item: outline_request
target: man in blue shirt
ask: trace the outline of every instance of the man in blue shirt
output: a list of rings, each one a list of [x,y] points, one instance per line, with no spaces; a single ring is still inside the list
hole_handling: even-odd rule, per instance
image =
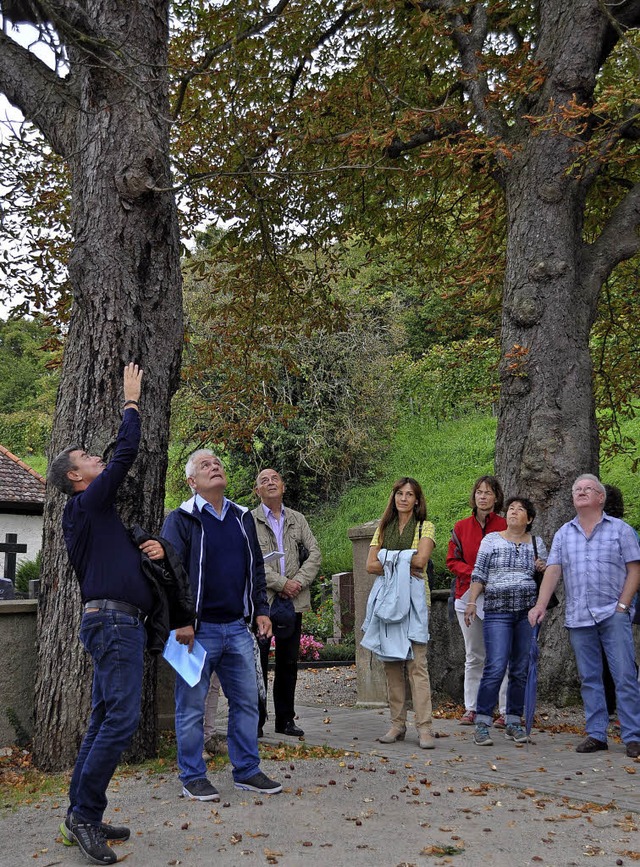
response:
[[[212,672],[216,672],[229,705],[228,748],[236,788],[270,794],[279,793],[283,787],[260,771],[257,738],[258,716],[258,693],[252,629],[254,622],[259,637],[267,641],[272,633],[266,594],[264,564],[251,512],[224,497],[227,479],[220,460],[207,448],[192,453],[186,464],[186,477],[194,496],[168,515],[161,533],[174,547],[188,574],[196,605],[195,636],[205,649],[206,656],[200,681],[191,688],[181,676],[176,676],[176,732],[180,773],[184,797],[204,801],[219,801],[219,793],[206,777],[206,767],[203,757],[205,704]],[[192,649],[194,638],[193,631],[177,629],[176,640]]]
[[[561,576],[565,587],[565,621],[576,658],[585,710],[587,738],[576,747],[577,752],[588,753],[608,749],[607,739],[608,715],[603,681],[602,653],[605,653],[614,682],[622,737],[628,757],[635,758],[640,755],[640,687],[637,680],[631,624],[632,602],[640,584],[640,545],[634,529],[620,519],[609,516],[603,510],[606,491],[596,476],[585,474],[577,477],[572,489],[576,517],[561,527],[554,537],[537,603],[528,613],[532,627],[544,618],[548,602]]]
[[[66,844],[76,842],[91,863],[108,864],[118,861],[116,855],[106,840],[126,840],[131,835],[129,829],[102,823],[107,802],[106,791],[118,763],[138,725],[141,703],[144,651],[146,643],[145,619],[152,606],[151,591],[142,571],[140,548],[152,560],[164,559],[164,550],[158,541],[150,539],[137,548],[119,516],[115,504],[117,493],[137,455],[140,438],[139,398],[143,371],[131,362],[124,369],[124,412],[113,455],[107,465],[99,455],[90,455],[75,444],[64,450],[50,463],[48,481],[70,497],[63,512],[63,531],[69,556],[79,581],[84,609],[79,637],[93,660],[92,708],[90,722],[75,764],[69,791],[69,811],[60,829]]]

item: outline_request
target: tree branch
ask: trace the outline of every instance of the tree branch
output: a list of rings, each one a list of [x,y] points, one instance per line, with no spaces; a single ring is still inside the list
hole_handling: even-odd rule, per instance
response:
[[[304,53],[300,58],[295,70],[291,75],[291,82],[289,92],[289,99],[292,99],[297,84],[307,64],[311,58],[311,53],[322,45],[335,34],[355,15],[362,9],[362,3],[356,3],[355,5],[345,6],[342,12],[334,22],[325,30],[315,36],[306,47]]]
[[[281,16],[291,0],[279,0],[276,6],[266,15],[245,30],[206,52],[199,63],[180,78],[180,83],[171,115],[174,120],[179,116],[190,82],[196,77],[206,72],[216,58],[226,52],[232,47],[261,32]]]
[[[587,248],[584,256],[582,270],[585,285],[591,288],[596,298],[600,287],[619,263],[632,257],[640,250],[640,181],[629,192],[612,212],[597,240]]]
[[[72,151],[74,139],[72,128],[78,106],[77,100],[70,87],[33,54],[15,42],[3,32],[0,32],[0,89],[11,103],[17,107],[43,134],[55,152],[64,157]]]
[[[57,28],[62,31],[72,28],[75,32],[79,31],[88,36],[97,36],[94,32],[94,26],[85,9],[75,0],[0,0],[0,9],[6,18],[15,23],[25,22],[30,23],[37,27],[49,23],[55,24]]]
[[[495,107],[491,108],[489,102],[490,90],[485,73],[481,71],[481,59],[483,46],[487,35],[488,23],[486,9],[482,3],[478,3],[473,6],[471,17],[471,33],[460,13],[454,16],[454,39],[459,51],[462,69],[468,79],[465,84],[478,119],[485,129],[489,136],[506,140],[508,129],[501,112]]]
[[[384,155],[393,159],[400,157],[403,153],[433,142],[438,141],[451,136],[455,136],[466,128],[463,124],[452,121],[438,125],[434,124],[428,127],[424,127],[407,141],[403,141],[395,136],[393,142],[384,149]]]

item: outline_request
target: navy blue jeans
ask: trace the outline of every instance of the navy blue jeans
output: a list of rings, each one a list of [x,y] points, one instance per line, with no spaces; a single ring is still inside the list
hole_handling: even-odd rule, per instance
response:
[[[70,808],[81,822],[101,823],[107,803],[106,791],[123,752],[128,746],[137,727],[140,714],[144,651],[146,644],[146,632],[142,620],[122,612],[102,610],[83,614],[79,637],[93,660],[92,710],[89,725],[76,760],[69,790]]]
[[[257,738],[258,716],[258,690],[253,638],[244,620],[240,619],[229,623],[200,622],[196,637],[207,652],[200,681],[192,688],[178,675],[175,688],[176,708],[175,722],[181,782],[185,784],[206,777],[206,765],[202,755],[204,740],[204,710],[212,672],[217,673],[229,707],[227,739],[234,780],[246,780],[260,770]]]
[[[523,713],[525,688],[527,678],[532,629],[528,621],[528,610],[514,612],[489,612],[485,610],[483,625],[483,630],[486,652],[485,664],[478,692],[476,722],[491,725],[493,718],[493,711],[498,699],[501,683],[508,666],[509,670],[507,694],[506,719],[508,724],[519,724]]]

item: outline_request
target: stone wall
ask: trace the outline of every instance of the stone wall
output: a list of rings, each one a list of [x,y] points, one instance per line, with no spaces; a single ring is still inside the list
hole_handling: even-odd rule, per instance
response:
[[[15,743],[15,731],[7,716],[7,709],[12,709],[27,732],[31,733],[33,728],[34,684],[35,680],[36,654],[35,650],[36,638],[37,600],[14,600],[0,602],[0,633],[3,639],[3,657],[0,666],[0,747]]]

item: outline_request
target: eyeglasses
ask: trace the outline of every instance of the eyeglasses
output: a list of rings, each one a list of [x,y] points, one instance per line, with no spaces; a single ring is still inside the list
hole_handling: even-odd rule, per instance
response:
[[[578,494],[583,493],[588,494],[595,493],[599,493],[598,489],[592,486],[587,486],[580,488],[572,488],[572,494]]]

